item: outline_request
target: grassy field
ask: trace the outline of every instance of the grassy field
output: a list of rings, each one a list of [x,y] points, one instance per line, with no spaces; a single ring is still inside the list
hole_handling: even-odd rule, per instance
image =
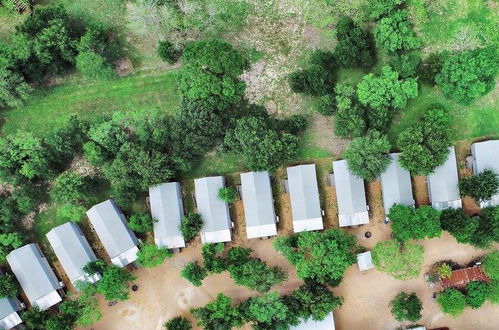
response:
[[[155,110],[172,113],[178,110],[180,98],[175,81],[175,71],[170,71],[153,74],[138,74],[110,81],[83,81],[79,79],[72,79],[59,86],[36,91],[26,106],[19,109],[11,109],[0,113],[3,120],[2,134],[8,134],[20,129],[28,130],[38,134],[42,134],[64,123],[70,115],[77,115],[81,118],[92,118],[98,115],[109,114],[116,111],[127,112],[137,112]]]

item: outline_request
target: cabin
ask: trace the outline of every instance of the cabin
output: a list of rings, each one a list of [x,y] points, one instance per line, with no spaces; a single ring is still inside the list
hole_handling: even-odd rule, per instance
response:
[[[180,184],[177,182],[170,182],[153,186],[149,188],[149,200],[152,218],[156,220],[153,226],[155,244],[161,248],[176,249],[185,247],[186,243],[180,229],[181,220],[184,216],[184,212]]]
[[[357,254],[357,263],[360,271],[366,271],[374,268],[374,263],[373,265],[371,251],[367,251],[362,253]]]
[[[72,222],[69,222],[51,229],[46,235],[51,247],[61,264],[69,279],[74,286],[78,282],[96,283],[101,277],[99,274],[89,275],[83,271],[83,267],[90,262],[97,260],[97,258],[85,237],[82,233],[78,225]]]
[[[194,179],[195,187],[195,199],[198,213],[200,214],[203,220],[203,226],[201,232],[201,237],[202,243],[211,243],[228,242],[232,240],[231,235],[231,231],[232,225],[229,212],[228,204],[218,197],[219,190],[225,186],[225,179],[221,176]]]
[[[30,303],[33,307],[37,307],[41,310],[45,310],[61,302],[62,298],[58,291],[65,286],[57,278],[49,263],[36,244],[31,243],[23,246],[12,251],[6,257],[9,265]]]
[[[444,164],[435,169],[433,173],[428,176],[427,187],[428,185],[429,196],[432,207],[438,210],[442,210],[448,208],[462,208],[462,203],[460,195],[456,157],[455,153],[455,149],[453,146],[448,148],[449,151],[447,159]]]
[[[287,168],[287,188],[290,198],[293,222],[293,228],[295,233],[306,231],[323,230],[323,222],[317,181],[315,164],[301,165]]]
[[[93,206],[87,211],[87,215],[93,228],[97,234],[110,258],[112,263],[120,267],[124,267],[137,259],[137,255],[139,242],[135,235],[128,226],[126,218],[120,210],[113,200],[108,200]]]
[[[241,191],[244,207],[244,211],[246,223],[246,230],[248,239],[274,236],[277,234],[276,221],[276,216],[273,203],[272,191],[269,173],[265,171],[259,172],[249,172],[241,174]]]
[[[386,220],[389,220],[387,216],[391,207],[396,204],[415,207],[415,203],[412,190],[411,177],[409,171],[402,168],[398,160],[399,160],[400,153],[393,153],[389,155],[391,161],[385,172],[381,174],[380,179],[382,188],[382,192],[385,215]]]
[[[0,329],[8,330],[13,328],[22,323],[22,321],[17,311],[23,310],[23,306],[17,298],[0,298]]]
[[[491,140],[487,141],[479,142],[472,144],[471,149],[472,159],[473,157],[472,167],[474,174],[479,174],[486,170],[491,170],[497,174],[499,174],[499,140]],[[480,202],[480,207],[482,208],[495,206],[499,205],[499,192],[489,200]]]
[[[340,227],[356,226],[369,223],[369,213],[365,193],[364,180],[351,173],[345,160],[333,161],[333,173],[334,185],[336,193],[339,217],[339,223]]]

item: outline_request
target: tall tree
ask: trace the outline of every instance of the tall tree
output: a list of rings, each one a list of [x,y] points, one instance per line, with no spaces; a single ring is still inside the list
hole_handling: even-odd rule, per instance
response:
[[[416,293],[409,294],[404,292],[400,292],[390,303],[391,308],[391,312],[395,319],[400,322],[405,321],[415,322],[421,319],[422,301],[417,297]]]
[[[441,293],[437,296],[437,303],[439,304],[440,308],[444,313],[448,314],[452,317],[456,317],[460,315],[464,310],[466,306],[466,298],[464,294],[457,290],[453,288],[447,288]]]
[[[480,308],[485,302],[489,295],[490,289],[489,291],[489,286],[487,283],[480,281],[471,281],[466,284],[466,300],[467,304],[474,309]]]
[[[186,242],[188,242],[195,238],[199,233],[203,225],[203,221],[201,215],[193,212],[188,212],[181,220],[180,229],[184,238]]]
[[[491,170],[487,169],[480,173],[472,175],[460,180],[459,187],[462,195],[469,196],[478,202],[486,201],[491,199],[495,195],[499,193],[499,175]]]
[[[392,230],[395,238],[401,241],[406,241],[410,239],[421,239],[438,237],[441,235],[440,212],[429,206],[424,205],[417,208],[398,204],[396,204],[389,209],[388,217],[392,222]]]
[[[419,39],[412,30],[410,26],[410,22],[408,18],[408,12],[405,10],[398,10],[383,18],[378,23],[374,32],[377,47],[392,53],[403,50],[410,50],[417,49],[421,43]]]
[[[349,170],[354,174],[363,179],[369,181],[374,181],[385,171],[390,163],[390,159],[388,155],[390,148],[390,144],[386,135],[382,135],[380,132],[371,130],[365,136],[356,138],[350,143],[344,153],[344,156],[347,162]]]
[[[341,66],[348,68],[369,68],[373,66],[375,60],[375,56],[371,38],[368,32],[363,30],[357,25],[353,21],[349,16],[341,16],[336,27],[336,37],[338,42],[334,50],[334,54],[336,59]]]
[[[281,325],[285,324],[287,319],[289,318],[289,311],[288,307],[277,292],[272,292],[262,296],[251,297],[245,302],[240,307],[243,315],[246,320],[254,323],[256,328],[277,328]]]

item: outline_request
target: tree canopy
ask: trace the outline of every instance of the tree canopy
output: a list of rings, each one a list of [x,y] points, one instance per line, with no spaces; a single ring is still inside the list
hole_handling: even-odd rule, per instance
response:
[[[393,53],[397,51],[406,50],[404,51],[416,49],[422,44],[419,39],[412,30],[410,26],[411,24],[408,18],[408,14],[407,10],[398,10],[383,18],[378,22],[374,32],[375,39],[377,47],[389,52]]]
[[[395,319],[400,322],[405,321],[415,322],[422,318],[421,312],[423,307],[421,300],[417,297],[416,293],[409,294],[404,292],[400,292],[390,303],[391,308],[391,312]]]
[[[181,275],[182,277],[190,282],[195,286],[200,286],[202,285],[202,281],[206,278],[208,274],[205,268],[201,267],[196,260],[191,262],[187,263],[183,269],[182,268]]]
[[[408,242],[403,244],[396,240],[390,240],[386,241],[382,241],[377,243],[372,250],[372,257],[373,263],[378,270],[385,272],[391,275],[396,279],[401,280],[406,280],[418,277],[421,272],[424,258],[424,247],[420,245]]]
[[[355,138],[348,146],[344,153],[344,158],[346,159],[349,170],[358,177],[368,181],[374,181],[386,170],[391,161],[388,155],[390,148],[390,144],[386,135],[383,135],[377,131],[369,130],[365,136]]]
[[[499,281],[499,250],[494,250],[494,251],[486,255],[483,262],[483,268],[489,278],[495,281]]]
[[[172,257],[173,254],[166,248],[161,248],[157,246],[154,242],[148,242],[144,244],[141,244],[139,252],[137,254],[137,262],[142,266],[147,268],[154,267],[161,265],[166,259]]]
[[[489,286],[487,283],[480,281],[471,281],[466,284],[466,299],[467,305],[474,309],[480,308],[485,302],[489,295]]]
[[[191,310],[192,314],[198,319],[197,325],[202,327],[207,330],[228,329],[235,327],[239,327],[243,325],[243,318],[238,308],[232,305],[232,299],[222,294],[218,294],[215,300],[212,301],[203,307],[197,308]]]
[[[424,205],[417,208],[398,204],[391,207],[387,216],[392,222],[392,230],[395,238],[401,241],[406,241],[410,239],[420,239],[440,237],[441,233],[440,212],[430,206]]]
[[[153,226],[155,221],[152,217],[148,212],[141,212],[143,213],[132,214],[134,215],[130,216],[129,223],[129,227],[134,231],[140,233],[145,233],[149,232],[153,230]]]
[[[491,170],[487,169],[480,173],[472,175],[460,180],[459,186],[461,194],[464,196],[469,196],[475,200],[475,201],[480,202],[490,200],[494,196],[499,193],[499,175]]]
[[[336,26],[336,37],[338,41],[334,50],[334,55],[339,65],[340,65],[346,68],[371,68],[375,61],[375,53],[372,38],[367,31],[365,31],[353,22],[351,18],[347,16],[341,16]]]
[[[118,300],[127,300],[129,297],[129,289],[128,284],[135,280],[135,276],[130,273],[124,269],[119,267],[115,265],[108,265],[102,274],[102,278],[100,280],[97,285],[97,291],[104,295],[105,299],[109,301]]]
[[[17,297],[19,289],[16,281],[14,275],[13,275],[9,273],[5,273],[7,274],[0,275],[0,298]]]
[[[201,215],[193,212],[188,212],[181,220],[180,229],[184,238],[186,242],[188,242],[195,238],[199,233],[203,225],[203,221]]]
[[[443,63],[440,73],[435,77],[435,81],[442,88],[442,92],[449,98],[461,104],[467,105],[477,98],[486,94],[491,91],[495,84],[494,79],[499,67],[499,51],[494,47],[484,48],[454,53],[448,56]]]
[[[165,322],[164,326],[166,330],[191,330],[192,328],[190,321],[187,319],[179,316],[173,318],[166,322]]]
[[[274,243],[275,249],[283,254],[287,259],[296,269],[298,277],[302,279],[311,280],[324,284],[337,285],[341,280],[346,269],[352,264],[356,262],[356,256],[354,252],[356,241],[354,237],[337,228],[332,230],[327,230],[321,233],[315,232],[303,232],[288,237],[282,236],[277,237]]]
[[[437,298],[437,302],[444,313],[448,314],[452,317],[456,317],[460,315],[464,310],[467,304],[465,295],[458,290],[451,288],[446,288],[442,293],[438,294]]]

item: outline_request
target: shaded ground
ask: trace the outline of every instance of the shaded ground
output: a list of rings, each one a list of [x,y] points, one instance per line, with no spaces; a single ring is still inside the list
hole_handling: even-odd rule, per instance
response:
[[[416,292],[423,303],[423,317],[417,324],[424,324],[427,328],[446,327],[455,330],[464,330],[473,329],[488,330],[497,329],[499,318],[497,307],[487,303],[479,309],[475,310],[468,308],[459,318],[455,319],[445,315],[440,311],[436,302],[432,297],[432,293],[441,291],[439,285],[430,290],[423,278],[423,273],[435,262],[445,259],[450,259],[461,264],[465,264],[487,252],[485,251],[477,250],[471,246],[460,244],[450,234],[444,233],[440,239],[433,239],[420,242],[425,248],[425,257],[423,271],[417,279],[406,281],[399,281],[386,274],[373,269],[362,273],[355,264],[348,269],[340,286],[334,290],[335,294],[343,296],[345,301],[342,307],[334,312],[337,330],[364,329],[391,330],[396,328],[401,324],[394,320],[390,312],[388,305],[391,299],[401,291],[410,292]],[[361,228],[369,229],[374,234],[370,239],[360,238],[359,243],[369,248],[378,240],[388,239],[390,234],[389,226],[380,224],[373,224]],[[360,310],[362,315],[358,316]]]

